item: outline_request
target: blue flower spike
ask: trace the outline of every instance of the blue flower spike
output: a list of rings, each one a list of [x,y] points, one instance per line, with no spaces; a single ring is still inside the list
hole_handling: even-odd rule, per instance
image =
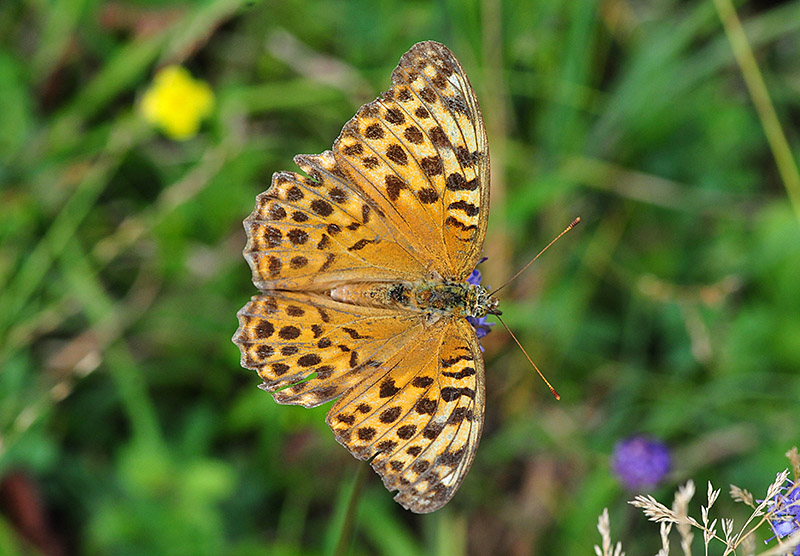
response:
[[[669,471],[671,466],[671,459],[669,451],[665,444],[653,438],[642,435],[635,435],[616,444],[611,461],[613,471],[620,482],[627,488],[633,490],[650,489],[658,485]]]
[[[800,480],[793,482],[789,478],[781,489],[772,498],[768,504],[771,506],[769,523],[776,536],[766,542],[776,538],[783,539],[799,531],[800,531]],[[791,553],[794,556],[800,556],[800,545],[797,545]]]

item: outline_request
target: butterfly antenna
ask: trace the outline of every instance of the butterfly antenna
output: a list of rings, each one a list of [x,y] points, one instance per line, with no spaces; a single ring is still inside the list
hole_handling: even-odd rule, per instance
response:
[[[489,296],[493,296],[499,291],[504,288],[521,274],[534,262],[550,247],[559,239],[569,231],[578,225],[581,221],[580,217],[577,217],[557,236],[549,243],[529,262],[521,269],[502,285],[491,292]]]
[[[521,350],[527,359],[545,383],[556,400],[560,400],[561,397],[550,383],[545,377],[532,360],[522,345],[514,334],[499,315],[495,315],[512,338]]]

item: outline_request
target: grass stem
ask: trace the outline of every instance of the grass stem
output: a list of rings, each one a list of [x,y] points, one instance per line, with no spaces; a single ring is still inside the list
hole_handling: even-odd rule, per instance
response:
[[[741,70],[744,80],[757,112],[796,217],[800,222],[800,173],[776,112],[757,62],[734,6],[731,0],[713,0],[735,58]]]

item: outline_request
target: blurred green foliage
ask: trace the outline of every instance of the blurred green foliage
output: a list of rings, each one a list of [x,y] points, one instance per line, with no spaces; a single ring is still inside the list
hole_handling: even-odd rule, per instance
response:
[[[0,3],[0,475],[3,479],[0,553],[31,554],[33,544],[48,554],[312,555],[332,553],[338,540],[357,462],[338,446],[324,424],[325,408],[278,407],[238,363],[235,313],[255,291],[240,251],[245,242],[241,223],[274,171],[293,168],[292,155],[324,151],[359,105],[386,88],[398,57],[415,42],[432,38],[450,46],[466,68],[482,102],[493,156],[493,204],[483,272],[489,283],[500,284],[578,214],[584,222],[503,293],[501,303],[509,324],[564,397],[556,404],[502,329],[486,337],[487,405],[484,438],[471,472],[453,502],[436,514],[416,517],[398,507],[371,472],[360,499],[349,554],[588,554],[596,541],[596,516],[609,506],[613,533],[631,554],[656,552],[657,530],[635,509],[609,472],[608,457],[617,440],[641,431],[661,438],[673,448],[674,472],[658,493],[662,499],[687,478],[724,487],[731,482],[759,494],[787,464],[782,454],[798,441],[800,385],[800,245],[798,218],[727,37],[712,2],[540,1],[495,2],[303,1],[106,2],[71,0],[22,2]],[[738,12],[796,161],[800,142],[800,1],[739,3]],[[178,143],[164,137],[144,123],[136,106],[157,68],[180,63],[213,88],[217,110],[195,138]],[[46,517],[34,541],[19,522],[21,499]],[[729,516],[750,515],[727,501],[719,500]]]

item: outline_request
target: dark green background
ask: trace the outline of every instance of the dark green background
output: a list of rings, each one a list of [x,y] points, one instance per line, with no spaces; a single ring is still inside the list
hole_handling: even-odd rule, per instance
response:
[[[631,497],[611,476],[608,460],[615,442],[639,431],[661,437],[673,450],[674,471],[654,494],[669,505],[674,487],[692,477],[703,494],[708,480],[725,491],[730,482],[759,494],[788,463],[782,454],[798,441],[800,406],[800,208],[788,201],[796,169],[781,173],[712,1],[455,1],[102,2],[89,0],[11,1],[0,3],[0,474],[4,478],[0,554],[32,554],[15,529],[8,484],[36,488],[49,523],[44,536],[73,554],[313,555],[333,552],[357,462],[337,444],[323,422],[326,410],[279,406],[257,387],[256,374],[239,368],[235,313],[255,291],[241,251],[245,240],[241,224],[274,171],[293,168],[292,155],[324,151],[359,106],[387,87],[391,70],[410,45],[429,38],[448,44],[466,68],[482,103],[494,162],[493,203],[483,272],[491,285],[508,277],[577,215],[584,221],[500,295],[507,322],[564,398],[556,403],[500,326],[486,340],[487,426],[471,472],[453,501],[437,514],[416,517],[397,506],[371,471],[359,503],[351,554],[592,554],[597,515],[609,506],[613,533],[631,554],[653,554],[659,547],[657,528],[626,503]],[[740,3],[736,7],[796,161],[800,116],[800,1]],[[158,66],[180,62],[215,90],[217,108],[198,136],[182,144],[165,138],[142,121],[135,106]],[[718,514],[741,519],[750,513],[722,495]]]

